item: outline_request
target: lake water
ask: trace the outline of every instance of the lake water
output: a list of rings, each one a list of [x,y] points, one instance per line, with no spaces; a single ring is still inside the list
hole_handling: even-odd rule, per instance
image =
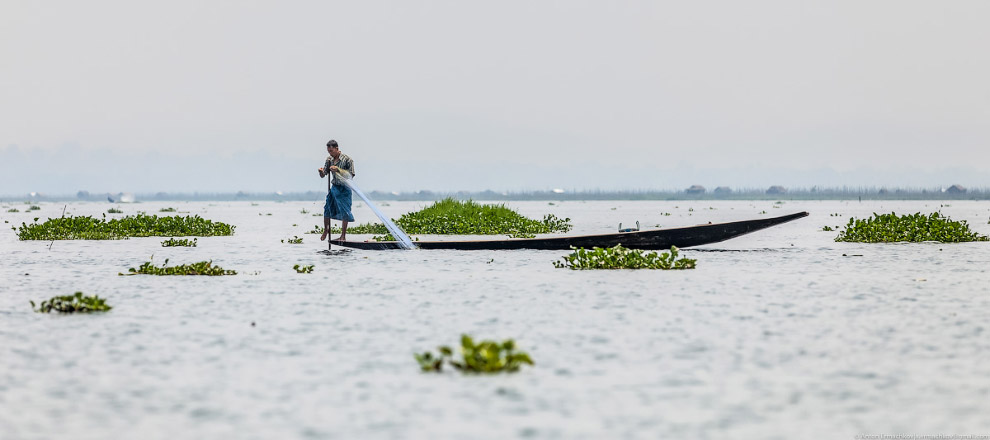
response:
[[[795,202],[681,201],[511,202],[506,204],[535,219],[549,213],[573,219],[574,234],[615,232],[618,223],[668,227],[749,219],[809,210],[811,217],[714,245],[684,251],[699,267],[688,271],[571,271],[552,267],[562,251],[352,251],[323,255],[318,236],[303,233],[321,223],[322,202],[148,203],[121,205],[126,214],[170,207],[238,226],[233,237],[200,238],[198,248],[161,248],[162,238],[98,241],[20,242],[8,225],[0,235],[0,439],[357,438],[676,438],[688,439],[851,438],[857,434],[990,434],[990,243],[946,244],[835,244],[835,233],[820,230],[873,212],[926,213],[938,210],[988,235],[989,202]],[[514,375],[421,374],[412,354],[444,344],[455,345],[464,331],[478,338],[513,338],[537,363]],[[77,291],[107,297],[114,310],[105,314],[61,316],[32,313],[29,303]],[[151,258],[176,264],[207,260],[240,274],[227,277],[117,276]],[[42,211],[0,214],[10,224],[61,215],[63,204],[42,204]],[[66,211],[78,215],[101,215],[109,204],[69,203]],[[392,218],[424,206],[423,202],[393,202],[381,209]],[[356,203],[358,222],[377,221],[369,209]],[[293,264],[314,264],[313,274],[296,274]],[[305,239],[299,246],[279,242],[297,235]]]

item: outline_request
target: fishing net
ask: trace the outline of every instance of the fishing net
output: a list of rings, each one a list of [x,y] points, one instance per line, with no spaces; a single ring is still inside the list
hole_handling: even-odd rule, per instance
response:
[[[345,170],[339,170],[337,174],[342,182],[361,198],[370,207],[383,223],[392,236],[395,237],[400,247],[404,249],[414,249],[416,248],[412,241],[404,232],[379,210],[377,206],[357,187],[352,182],[350,173]]]

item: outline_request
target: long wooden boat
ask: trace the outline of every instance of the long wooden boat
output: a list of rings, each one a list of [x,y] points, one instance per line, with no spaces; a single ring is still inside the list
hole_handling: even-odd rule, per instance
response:
[[[618,245],[634,249],[668,249],[672,246],[683,248],[720,242],[743,235],[808,216],[807,211],[783,216],[761,219],[663,229],[594,235],[523,239],[456,241],[419,241],[415,243],[419,249],[476,250],[514,250],[527,249],[550,250],[568,250],[572,247],[578,248],[611,247]],[[380,250],[401,249],[399,242],[387,241],[378,242],[372,241],[361,242],[330,240],[330,244],[351,248],[367,250]]]

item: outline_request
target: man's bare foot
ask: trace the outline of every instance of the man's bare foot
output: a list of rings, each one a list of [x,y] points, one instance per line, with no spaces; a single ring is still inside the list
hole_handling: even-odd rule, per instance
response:
[[[339,237],[335,240],[338,241],[345,241],[346,239],[346,237],[342,235],[342,236]]]
[[[320,239],[321,241],[325,241],[328,235],[328,231],[326,230],[325,229]]]

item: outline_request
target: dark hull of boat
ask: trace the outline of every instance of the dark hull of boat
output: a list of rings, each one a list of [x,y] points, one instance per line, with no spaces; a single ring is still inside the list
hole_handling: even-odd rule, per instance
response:
[[[460,241],[428,241],[414,242],[421,249],[474,250],[518,250],[525,249],[548,250],[568,250],[572,247],[578,248],[611,247],[618,245],[634,249],[668,249],[672,246],[685,248],[719,242],[808,216],[807,211],[793,214],[771,218],[665,229],[596,235],[572,236],[544,238],[496,240]],[[368,250],[379,250],[402,249],[397,242],[359,242],[331,240],[329,244],[345,247]]]

